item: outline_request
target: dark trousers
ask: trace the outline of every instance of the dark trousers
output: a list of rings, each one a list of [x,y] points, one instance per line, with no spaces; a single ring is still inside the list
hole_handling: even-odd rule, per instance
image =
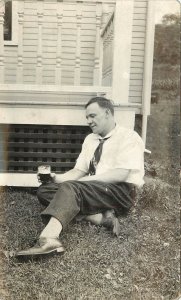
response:
[[[98,181],[89,181],[85,182],[77,181],[67,181],[60,184],[53,183],[43,184],[39,187],[37,194],[39,200],[46,208],[41,214],[43,221],[47,222],[51,216],[57,218],[62,224],[63,228],[67,226],[74,217],[79,213],[87,215],[103,212],[109,209],[114,209],[118,213],[122,211],[129,210],[133,204],[133,194],[134,186],[131,184],[122,182],[114,184],[110,183],[105,183]]]

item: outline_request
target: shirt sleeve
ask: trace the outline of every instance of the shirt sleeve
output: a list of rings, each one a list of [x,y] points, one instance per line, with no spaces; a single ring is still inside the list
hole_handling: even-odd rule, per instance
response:
[[[121,168],[135,170],[139,170],[142,168],[144,160],[144,144],[142,140],[139,135],[135,132],[133,132],[133,133],[128,136],[130,137],[125,138],[123,142],[120,142],[118,153],[116,160],[116,168]]]

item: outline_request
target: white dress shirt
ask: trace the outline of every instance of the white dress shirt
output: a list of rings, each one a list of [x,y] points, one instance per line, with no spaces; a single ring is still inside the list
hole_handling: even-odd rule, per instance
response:
[[[141,138],[135,131],[115,125],[117,126],[103,138],[105,138],[109,137],[104,143],[101,157],[96,169],[96,174],[102,174],[111,170],[119,168],[126,169],[130,170],[129,174],[125,182],[133,183],[137,186],[142,186],[144,183],[143,176],[144,178],[144,144]],[[99,144],[99,142],[102,137],[97,134],[91,133],[86,137],[82,146],[82,150],[78,158],[76,163],[75,168],[80,170],[88,174],[90,161],[94,154],[95,150]]]

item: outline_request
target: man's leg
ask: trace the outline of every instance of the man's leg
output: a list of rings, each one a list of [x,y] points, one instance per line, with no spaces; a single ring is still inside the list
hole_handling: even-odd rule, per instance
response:
[[[43,211],[42,216],[48,223],[47,225],[40,235],[39,243],[32,248],[17,253],[17,256],[22,255],[27,255],[46,254],[54,251],[63,252],[63,246],[58,240],[57,236],[59,235],[61,231],[80,211],[84,214],[94,214],[104,212],[108,209],[118,209],[121,207],[128,208],[132,205],[131,192],[131,187],[127,184],[124,183],[120,184],[108,184],[96,181],[87,182],[75,181],[68,181],[61,184],[47,208]]]
[[[103,213],[99,213],[90,215],[81,215],[81,214],[76,217],[76,220],[79,221],[85,220],[90,222],[96,225],[102,225],[110,222],[106,220],[109,219],[113,217],[113,213],[115,215],[116,212],[116,215],[127,215],[131,207],[132,206],[135,205],[135,188],[132,184],[132,187],[131,185],[128,192],[129,194],[130,199],[131,197],[131,205],[130,207],[121,207],[115,211],[113,209],[109,210],[107,210]],[[131,192],[130,194],[130,190],[131,188]]]
[[[51,252],[57,251],[58,252],[64,252],[64,248],[59,239],[58,239],[60,234],[62,230],[62,226],[60,222],[55,218],[51,217],[47,227],[46,226],[40,235],[40,236],[35,246],[27,250],[20,251],[15,254],[17,256],[37,255],[40,254],[47,254]],[[59,188],[59,184],[58,184],[51,182],[49,183],[40,185],[37,191],[37,197],[40,203],[47,207],[50,203],[54,197]]]
[[[48,207],[43,211],[42,216],[45,219],[49,220],[50,216],[52,216],[60,221],[63,227],[64,227],[80,212],[85,215],[84,219],[93,223],[97,225],[102,225],[112,229],[114,234],[118,236],[120,229],[118,220],[115,216],[114,210],[128,209],[132,206],[133,202],[131,193],[132,187],[130,184],[123,183],[119,184],[108,184],[96,181],[86,182],[73,181],[69,181],[62,184],[56,194],[54,198]],[[53,227],[48,223],[45,229],[48,230],[49,227],[49,232],[53,231]],[[62,203],[62,198],[64,200]]]
[[[43,254],[47,254],[51,252],[63,252],[64,249],[61,243],[58,239],[59,235],[62,230],[62,224],[64,228],[77,214],[80,210],[80,207],[78,199],[72,187],[72,185],[66,182],[59,185],[57,191],[55,192],[56,187],[49,185],[42,185],[38,192],[38,196],[41,202],[43,201],[44,204],[49,201],[50,204],[48,206],[45,210],[42,215],[44,220],[47,224],[40,236],[35,246],[29,249],[20,251],[16,253],[16,256],[38,255]],[[55,194],[52,200],[52,194]]]
[[[43,211],[41,215],[44,220],[48,221],[51,216],[57,218],[62,224],[63,228],[80,212],[85,215],[92,215],[104,212],[109,209],[120,210],[121,208],[125,209],[129,209],[133,203],[131,195],[131,185],[126,183],[114,184],[105,183],[97,181],[82,182],[80,181],[68,181],[61,184],[58,190],[53,199],[47,208]]]
[[[59,184],[58,184],[51,182],[49,183],[40,185],[37,191],[37,195],[39,202],[45,206],[48,206],[51,201],[54,197],[59,187]]]

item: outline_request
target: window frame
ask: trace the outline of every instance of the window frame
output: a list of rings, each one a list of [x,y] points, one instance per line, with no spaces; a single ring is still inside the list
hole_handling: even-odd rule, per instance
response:
[[[10,0],[12,1],[12,25],[11,40],[4,40],[4,46],[17,46],[18,44],[18,1],[14,0]]]

